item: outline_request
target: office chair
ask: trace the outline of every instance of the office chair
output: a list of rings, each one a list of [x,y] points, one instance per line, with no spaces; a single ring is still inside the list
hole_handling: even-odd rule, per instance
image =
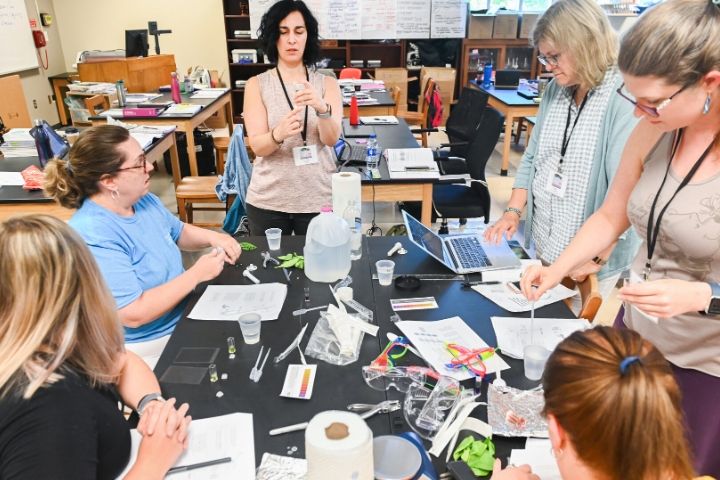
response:
[[[357,80],[361,79],[362,75],[362,69],[349,67],[347,68],[343,68],[340,72],[339,79],[352,79]]]
[[[448,233],[447,218],[459,218],[461,224],[465,224],[467,218],[484,217],[484,223],[489,223],[490,203],[490,196],[485,177],[485,167],[497,143],[504,121],[504,117],[500,112],[488,106],[484,112],[472,142],[468,145],[466,162],[470,177],[469,183],[455,184],[443,184],[435,185],[433,191],[433,201],[434,213],[443,220],[439,233]]]

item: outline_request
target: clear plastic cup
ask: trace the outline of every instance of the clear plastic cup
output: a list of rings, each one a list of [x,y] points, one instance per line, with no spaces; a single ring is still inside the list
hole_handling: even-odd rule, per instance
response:
[[[248,313],[241,315],[238,319],[243,339],[246,344],[255,344],[259,342],[261,330],[261,315],[257,313]]]
[[[541,379],[548,358],[551,352],[545,348],[539,345],[528,345],[524,347],[523,355],[524,353],[524,370],[526,378],[536,381]]]
[[[382,286],[388,286],[392,284],[393,275],[395,263],[390,260],[380,260],[376,262],[376,267],[379,283]]]
[[[279,228],[270,228],[265,231],[266,236],[269,250],[279,250],[281,246],[281,240],[282,230]]]

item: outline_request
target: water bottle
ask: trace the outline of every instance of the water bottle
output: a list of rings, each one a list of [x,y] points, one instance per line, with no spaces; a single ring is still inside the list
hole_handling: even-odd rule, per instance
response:
[[[366,162],[368,170],[376,170],[379,164],[380,150],[380,146],[377,141],[377,137],[375,133],[370,135],[367,141],[366,148]]]
[[[350,255],[351,260],[357,260],[361,258],[362,252],[362,224],[361,211],[360,207],[355,200],[350,200],[343,214],[343,218],[349,225],[351,234],[350,239],[351,250]]]
[[[332,208],[327,206],[322,208],[321,213],[312,219],[308,227],[303,253],[305,262],[304,268],[306,276],[312,281],[330,283],[341,279],[348,275],[351,267],[350,251],[351,245],[350,228],[344,219],[332,212]]]
[[[125,107],[126,105],[126,95],[124,81],[119,79],[116,83],[116,90],[118,105],[120,107]]]
[[[485,63],[483,71],[483,81],[482,86],[484,89],[488,89],[491,87],[493,67],[490,61]]]
[[[176,73],[172,71],[171,76],[171,96],[174,103],[178,104],[182,102],[178,78]]]
[[[186,94],[189,95],[193,93],[194,91],[194,83],[192,79],[190,76],[186,76],[184,80],[184,89]]]

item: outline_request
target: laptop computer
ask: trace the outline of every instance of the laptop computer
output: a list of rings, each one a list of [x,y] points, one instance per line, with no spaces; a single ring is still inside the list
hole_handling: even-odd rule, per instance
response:
[[[338,162],[347,166],[366,166],[366,149],[365,145],[352,144],[341,137],[334,146],[335,154]]]
[[[431,230],[406,212],[402,212],[408,236],[413,243],[454,272],[460,274],[471,273],[510,268],[519,268],[521,264],[517,256],[505,242],[496,245],[485,242],[479,235],[462,235],[442,237]]]
[[[519,83],[521,72],[517,70],[497,70],[495,74],[495,89],[516,89],[519,87]]]

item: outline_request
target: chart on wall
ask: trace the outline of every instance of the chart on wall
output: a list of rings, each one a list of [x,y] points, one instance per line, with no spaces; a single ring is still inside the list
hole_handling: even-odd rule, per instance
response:
[[[362,39],[373,40],[396,39],[449,38],[464,38],[467,18],[467,0],[304,0],[319,23],[319,34],[322,39]],[[250,0],[250,10],[251,36],[256,38],[263,14],[278,0]]]
[[[24,0],[0,0],[0,75],[26,70],[38,67],[38,60],[31,32],[26,6]]]

